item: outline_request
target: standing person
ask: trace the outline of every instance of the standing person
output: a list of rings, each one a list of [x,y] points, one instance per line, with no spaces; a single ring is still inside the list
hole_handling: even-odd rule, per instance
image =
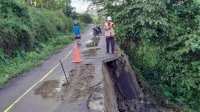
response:
[[[81,36],[80,33],[80,29],[79,24],[76,20],[74,23],[74,30],[75,38],[77,42],[77,46],[78,46],[82,45],[80,43]]]
[[[113,22],[112,23],[112,19],[111,16],[108,16],[107,19],[107,21],[104,25],[105,34],[106,40],[106,46],[107,52],[105,53],[109,53],[110,44],[111,44],[111,48],[113,54],[114,52],[114,43],[115,45],[114,40],[114,34],[115,36],[114,30],[115,26]]]

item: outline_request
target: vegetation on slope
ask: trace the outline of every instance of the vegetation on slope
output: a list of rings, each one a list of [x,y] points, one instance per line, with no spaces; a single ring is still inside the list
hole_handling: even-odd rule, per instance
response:
[[[41,63],[41,60],[45,59],[60,48],[72,41],[73,39],[71,34],[67,35],[66,36],[66,32],[71,32],[73,27],[73,21],[70,17],[66,17],[63,12],[55,11],[51,11],[43,8],[41,9],[33,6],[31,7],[27,5],[20,2],[17,2],[13,0],[2,0],[0,3],[0,61],[0,87],[7,81],[14,76],[18,75],[24,71],[28,70],[37,65]]]
[[[139,70],[142,77],[151,85],[154,90],[158,90],[172,101],[198,111],[200,110],[200,42],[200,21],[199,17],[200,13],[200,4],[195,1],[197,0],[164,0],[166,1],[158,0],[123,0],[114,2],[110,0],[91,0],[97,5],[103,6],[107,16],[110,15],[112,16],[114,21],[117,25],[117,39],[121,46],[129,56],[129,57],[132,62]]]

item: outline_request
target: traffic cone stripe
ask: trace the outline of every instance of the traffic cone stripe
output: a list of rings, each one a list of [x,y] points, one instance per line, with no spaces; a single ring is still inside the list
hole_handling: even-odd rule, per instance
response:
[[[74,51],[74,58],[73,62],[76,63],[80,63],[81,61],[80,55],[79,52],[78,46],[75,46]]]

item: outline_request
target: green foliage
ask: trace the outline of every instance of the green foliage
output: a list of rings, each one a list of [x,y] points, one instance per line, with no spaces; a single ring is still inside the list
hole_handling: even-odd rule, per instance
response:
[[[1,1],[0,4],[0,30],[0,46],[6,54],[13,55],[13,50],[21,49],[26,50],[32,47],[32,41],[31,43],[33,36],[31,35],[30,24],[30,18],[28,12],[28,8],[22,5],[22,6],[10,0],[6,0],[8,1]]]
[[[69,17],[74,18],[72,19],[77,19],[78,17],[78,16],[77,12],[76,12],[74,7],[70,6],[64,9],[66,10],[63,11],[66,16]]]
[[[0,57],[1,55],[0,64],[0,87],[2,87],[9,79],[10,78],[14,77],[25,71],[29,70],[34,67],[40,64],[41,64],[41,60],[47,59],[50,55],[58,51],[59,49],[64,47],[65,45],[70,43],[73,39],[73,35],[68,35],[70,36],[60,36],[56,38],[52,38],[43,44],[43,50],[40,52],[33,51],[25,53],[22,55],[21,53],[19,54],[14,58],[5,57],[5,54],[0,51]]]
[[[177,104],[185,105],[194,110],[200,111],[200,42],[200,4],[195,1],[197,0],[168,0],[164,1],[160,0],[124,0],[120,1],[121,3],[116,4],[112,1],[108,0],[90,0],[104,7],[107,12],[107,15],[112,15],[114,21],[117,25],[117,31],[116,29],[117,39],[121,46],[129,56],[130,60],[135,64],[140,71],[141,74],[148,82],[153,88],[157,89],[172,101],[179,103]]]
[[[199,11],[199,5],[191,1],[183,1],[183,5],[172,1],[165,2],[161,1],[151,0],[151,2],[148,1],[144,2],[140,1],[138,2],[134,2],[116,15],[116,22],[120,24],[118,28],[118,38],[121,42],[123,48],[127,51],[130,56],[134,57],[135,63],[141,71],[141,73],[149,82],[153,86],[159,89],[164,95],[168,97],[172,100],[180,104],[184,104],[195,110],[199,110],[200,101],[200,97],[198,93],[200,93],[199,85],[200,83],[200,77],[199,79],[200,70],[198,69],[200,66],[199,59],[200,61],[200,56],[199,52],[200,42],[199,40],[200,36],[198,28],[199,26],[196,16],[200,14]],[[135,54],[131,56],[130,52],[135,52]],[[128,41],[131,41],[135,44],[132,44]]]
[[[65,32],[65,27],[67,27],[69,31],[73,26],[72,22],[73,20],[69,18],[67,18],[61,13],[57,13],[45,10],[45,9],[40,10],[36,9],[33,9],[29,11],[31,12],[32,24],[35,32],[34,32],[36,39],[39,39],[39,41],[45,41],[49,39],[49,38],[53,38],[58,35],[59,35],[59,33]]]
[[[93,20],[90,14],[86,13],[82,13],[84,14],[80,14],[79,17],[81,22],[86,23],[92,23]]]
[[[70,17],[74,19],[77,18],[77,14],[74,7],[71,6],[71,0],[15,0],[21,3],[27,4],[28,5],[32,7],[39,8],[43,8],[49,10],[55,11],[62,12],[66,15],[64,16]]]
[[[62,12],[65,8],[70,7],[71,7],[70,4],[71,4],[71,0],[15,0],[23,3],[26,3],[30,6],[38,8],[44,8],[50,10],[62,10]]]
[[[16,56],[18,51],[26,51],[35,50],[39,50],[43,49],[41,44],[51,38],[55,38],[57,36],[61,33],[65,32],[64,28],[67,26],[69,31],[73,28],[72,19],[68,18],[67,18],[61,13],[57,13],[43,9],[44,10],[40,10],[33,8],[31,8],[19,3],[17,3],[12,0],[5,0],[0,2],[0,33],[0,46],[5,54],[11,56]]]
[[[73,25],[73,21],[71,18],[67,18],[63,13],[49,11],[45,9],[40,9],[32,8],[23,4],[19,2],[15,2],[14,0],[1,0],[0,3],[0,61],[0,86],[1,86],[12,77],[16,76],[24,71],[31,69],[34,66],[39,65],[40,61],[46,58],[60,48],[67,44],[71,41],[73,36],[69,34],[68,36],[60,36],[65,35],[66,31],[72,32]]]

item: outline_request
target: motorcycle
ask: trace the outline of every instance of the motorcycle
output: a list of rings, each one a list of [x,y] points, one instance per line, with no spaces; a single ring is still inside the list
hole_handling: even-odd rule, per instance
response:
[[[99,26],[94,28],[93,29],[93,34],[95,37],[100,35],[101,33],[102,35],[101,28]]]

